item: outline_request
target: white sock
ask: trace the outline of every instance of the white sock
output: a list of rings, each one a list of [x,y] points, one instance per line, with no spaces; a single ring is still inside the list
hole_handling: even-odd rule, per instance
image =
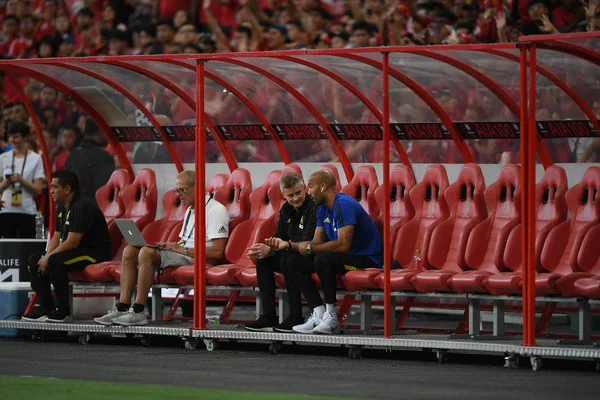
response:
[[[321,319],[323,316],[325,311],[325,307],[322,305],[313,309],[313,310],[316,314],[317,317]]]
[[[336,305],[334,304],[326,304],[326,311],[330,314],[334,316],[336,315]]]

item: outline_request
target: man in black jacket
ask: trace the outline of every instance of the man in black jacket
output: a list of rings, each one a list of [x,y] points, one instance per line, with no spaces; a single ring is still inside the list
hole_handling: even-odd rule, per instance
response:
[[[302,311],[301,294],[289,273],[291,267],[308,275],[314,272],[314,258],[304,256],[298,252],[298,243],[312,239],[316,225],[316,206],[312,198],[306,195],[306,189],[301,175],[290,173],[283,176],[280,181],[280,189],[286,201],[280,211],[277,229],[272,238],[265,239],[265,243],[256,243],[246,251],[249,258],[257,259],[256,270],[262,310],[261,316],[254,322],[245,326],[248,331],[267,331],[292,332],[292,327],[303,322]],[[284,276],[289,299],[290,315],[283,322],[278,324],[275,309],[275,299],[276,289],[274,272],[281,272]]]
[[[107,225],[103,214],[97,206],[88,199],[80,195],[78,179],[74,173],[69,171],[59,171],[54,173],[51,185],[51,194],[58,207],[56,211],[56,231],[49,241],[46,252],[33,254],[29,259],[29,269],[31,273],[31,287],[37,293],[39,301],[39,307],[34,308],[32,312],[23,315],[22,320],[32,321],[65,322],[71,319],[69,301],[69,284],[68,271],[80,271],[90,264],[106,261],[110,259],[110,238]],[[51,294],[51,284],[53,285],[56,297],[56,307]]]
[[[81,185],[81,194],[89,199],[96,205],[96,191],[108,182],[112,173],[115,169],[114,159],[103,147],[98,141],[99,130],[96,124],[90,119],[87,119],[85,128],[83,141],[73,151],[67,159],[65,164],[66,170],[75,172]]]

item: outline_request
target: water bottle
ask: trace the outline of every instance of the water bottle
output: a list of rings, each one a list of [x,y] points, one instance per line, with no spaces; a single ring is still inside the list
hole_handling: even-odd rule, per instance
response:
[[[35,216],[35,227],[36,239],[45,239],[46,237],[46,233],[44,223],[44,218],[41,212],[39,210]]]
[[[418,272],[421,272],[425,270],[423,264],[422,258],[421,255],[421,251],[420,249],[416,249],[413,259],[413,269]]]

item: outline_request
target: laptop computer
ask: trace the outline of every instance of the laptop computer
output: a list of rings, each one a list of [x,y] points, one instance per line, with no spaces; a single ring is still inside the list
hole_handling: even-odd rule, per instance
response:
[[[136,225],[134,221],[130,219],[115,219],[116,224],[128,244],[135,247],[142,247],[146,246],[154,248],[159,248],[155,245],[148,244]]]

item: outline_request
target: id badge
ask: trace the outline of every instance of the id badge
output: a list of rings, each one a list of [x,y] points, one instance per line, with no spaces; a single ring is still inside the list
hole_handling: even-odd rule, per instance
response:
[[[22,205],[22,201],[23,193],[21,188],[16,188],[13,186],[11,194],[11,205],[15,207],[19,207]]]

